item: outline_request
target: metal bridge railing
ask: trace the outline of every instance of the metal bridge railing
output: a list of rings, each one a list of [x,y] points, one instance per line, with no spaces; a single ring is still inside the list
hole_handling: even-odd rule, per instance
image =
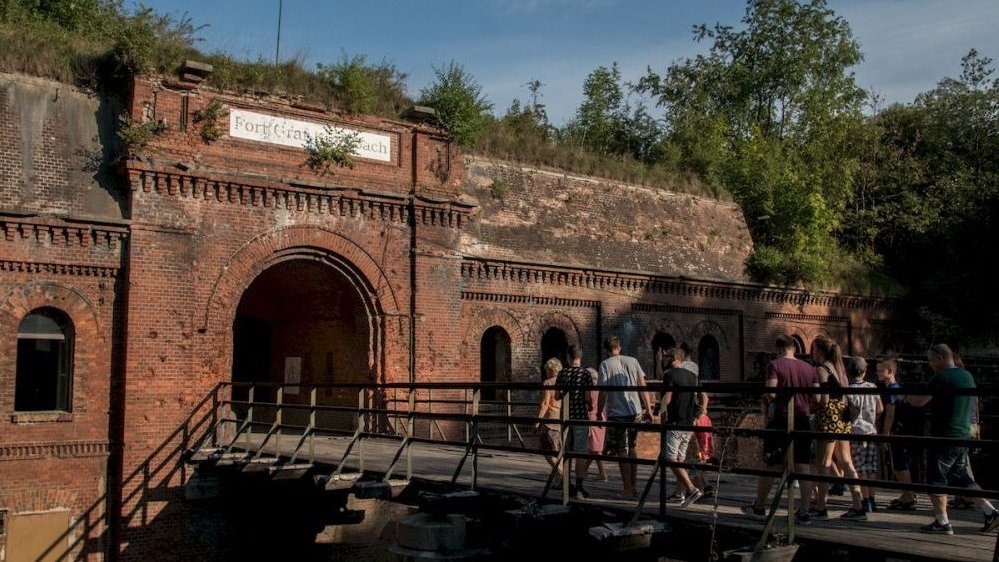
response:
[[[795,525],[794,480],[868,486],[884,489],[977,497],[999,500],[999,489],[977,489],[796,473],[793,467],[795,438],[860,441],[921,446],[954,446],[999,451],[999,441],[988,439],[953,439],[927,436],[875,435],[824,433],[794,426],[794,396],[828,394],[827,388],[767,388],[760,384],[738,383],[705,383],[697,387],[671,387],[672,393],[701,392],[756,398],[777,393],[775,399],[786,402],[788,415],[786,430],[745,428],[737,425],[685,426],[643,422],[596,421],[567,419],[569,408],[564,404],[560,421],[518,414],[521,409],[537,407],[537,402],[517,401],[514,396],[543,390],[540,384],[510,383],[416,383],[291,385],[275,383],[222,383],[214,390],[212,424],[201,446],[208,445],[232,454],[237,447],[259,459],[271,443],[270,454],[294,465],[305,459],[314,464],[317,460],[315,442],[316,435],[350,436],[348,444],[337,463],[332,479],[340,478],[352,453],[356,455],[359,473],[365,471],[364,441],[374,439],[399,441],[383,479],[388,482],[404,458],[406,480],[413,476],[412,446],[418,442],[454,446],[465,450],[450,479],[456,484],[468,463],[471,489],[478,488],[480,451],[497,451],[551,457],[553,452],[536,447],[521,435],[518,426],[548,423],[560,425],[561,446],[540,496],[546,498],[558,473],[566,474],[560,501],[569,503],[569,464],[572,459],[590,459],[653,466],[652,474],[644,484],[632,519],[639,517],[657,478],[660,482],[659,515],[666,514],[666,469],[673,466],[709,472],[778,478],[767,513],[761,545],[773,527],[782,498],[787,503],[787,534],[793,542]],[[567,448],[571,426],[617,427],[657,433],[664,444],[666,431],[706,432],[728,439],[735,437],[761,438],[778,434],[786,446],[784,466],[778,471],[741,466],[725,457],[709,462],[678,462],[664,459],[661,452],[653,459],[574,453]],[[911,385],[897,394],[930,395],[940,399],[956,395],[999,397],[999,389],[992,387],[956,390],[932,390],[924,385]],[[506,444],[484,440],[484,426],[495,425],[506,429]],[[636,387],[592,386],[599,392],[659,392],[654,386]],[[318,396],[330,393],[338,395],[356,394],[356,403],[322,404]],[[844,394],[884,394],[892,391],[876,388],[847,387],[838,390]],[[288,401],[288,387],[300,394],[307,390],[308,400]],[[274,401],[259,400],[263,388],[274,392]],[[320,423],[353,418],[350,426]],[[265,429],[258,444],[252,441],[255,428]],[[502,400],[481,400],[484,389]],[[234,392],[245,390],[245,399],[233,399]],[[453,429],[464,427],[464,436],[459,439]],[[293,437],[293,445],[284,446],[284,436]],[[418,436],[417,425],[422,424],[426,429]],[[488,408],[498,409],[500,413],[485,413]]]

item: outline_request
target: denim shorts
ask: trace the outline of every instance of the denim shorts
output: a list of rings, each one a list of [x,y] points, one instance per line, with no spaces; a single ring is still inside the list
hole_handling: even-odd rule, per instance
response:
[[[927,449],[927,466],[926,483],[935,486],[945,486],[949,484],[958,487],[969,487],[975,482],[968,471],[968,448],[964,447],[944,446],[932,446]]]

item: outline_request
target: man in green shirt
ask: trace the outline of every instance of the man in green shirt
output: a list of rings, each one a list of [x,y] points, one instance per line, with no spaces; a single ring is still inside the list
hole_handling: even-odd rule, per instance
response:
[[[930,403],[931,411],[930,436],[958,439],[971,438],[971,422],[974,396],[949,394],[948,390],[977,388],[970,373],[955,366],[953,352],[946,344],[936,344],[929,349],[927,356],[930,365],[935,374],[927,386],[933,394],[920,396],[907,396],[905,401],[918,408]],[[937,486],[954,486],[980,489],[968,472],[968,448],[964,446],[932,444],[927,450],[927,484]],[[953,535],[947,512],[947,496],[943,494],[930,494],[934,512],[934,521],[921,527],[921,531],[927,533]],[[999,511],[989,502],[981,497],[974,500],[982,510],[985,519],[981,532],[986,533],[999,528]]]

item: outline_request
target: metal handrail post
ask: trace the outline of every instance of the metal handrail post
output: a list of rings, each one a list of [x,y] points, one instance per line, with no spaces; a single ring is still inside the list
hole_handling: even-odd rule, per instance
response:
[[[308,432],[309,430],[309,454],[310,460],[313,464],[316,462],[315,451],[315,436],[317,424],[317,413],[316,409],[317,403],[317,388],[313,387],[310,393],[310,416]]]
[[[506,389],[506,406],[507,414],[508,418],[513,416],[512,407],[512,393],[511,389]],[[508,421],[507,424],[507,439],[508,443],[512,442],[513,434],[513,426],[512,422]]]
[[[365,407],[365,393],[366,389],[362,388],[358,390],[358,414],[357,418],[358,454],[358,462],[359,472],[363,473],[365,469],[364,466],[364,440],[362,434],[366,426],[367,418],[367,413],[363,411]]]
[[[569,501],[569,491],[571,479],[567,469],[572,465],[565,455],[567,450],[569,428],[568,421],[568,400],[564,400],[560,409],[560,419],[562,423],[560,429],[560,447],[563,452],[560,458],[559,465],[559,469],[561,473],[562,485],[562,501],[563,505],[568,505]]]
[[[226,385],[222,399],[228,398],[228,403],[225,408],[225,412],[224,419],[234,420],[232,423],[232,427],[223,427],[221,434],[221,442],[230,443],[229,432],[236,428],[237,424],[232,402],[233,396],[232,397],[233,385]],[[219,425],[223,425],[222,420]]]
[[[478,467],[478,451],[479,423],[478,419],[480,403],[480,388],[477,387],[473,389],[472,404],[472,440],[471,444],[472,448],[471,487],[473,491],[477,488]]]
[[[251,444],[251,436],[253,429],[254,403],[255,401],[255,386],[250,385],[248,392],[248,401],[246,425],[245,444],[245,450],[249,452]]]
[[[283,417],[283,402],[284,386],[278,386],[276,394],[276,409],[274,426],[275,428],[275,439],[276,457],[280,458],[281,452],[281,440]]]
[[[660,484],[659,493],[659,513],[660,519],[665,520],[666,516],[666,507],[668,499],[667,494],[667,465],[663,462],[660,462],[659,471]],[[659,458],[664,461],[666,438],[666,429],[664,424],[660,423],[659,433],[660,437]],[[666,412],[665,395],[660,398],[660,408],[659,410],[661,418],[666,416]]]
[[[415,436],[415,419],[416,399],[417,393],[415,387],[410,391],[408,403],[409,401],[408,432],[407,437],[411,438]],[[406,481],[412,481],[412,446],[411,442],[406,447],[407,462],[406,473]]]
[[[211,441],[211,445],[214,449],[218,444],[219,418],[223,417],[219,411],[220,407],[220,399],[219,394],[221,390],[221,383],[214,388],[212,395],[212,403],[211,426],[212,430]]]
[[[466,387],[463,391],[463,407],[465,416],[469,416],[468,391]],[[465,427],[465,431],[466,443],[470,438],[470,423],[466,418]]]
[[[427,389],[427,413],[432,415],[433,411],[433,394],[432,389]],[[434,421],[432,417],[428,425],[428,438],[432,440],[433,436]]]
[[[793,437],[795,416],[794,413],[794,404],[795,394],[791,392],[788,399],[786,417],[787,415],[787,432],[789,441],[786,456],[786,472],[794,472],[794,448],[795,446]],[[788,544],[793,544],[795,532],[795,521],[796,517],[795,510],[794,487],[790,481],[786,484],[788,519],[787,525],[788,539]],[[801,505],[805,505],[805,498]]]

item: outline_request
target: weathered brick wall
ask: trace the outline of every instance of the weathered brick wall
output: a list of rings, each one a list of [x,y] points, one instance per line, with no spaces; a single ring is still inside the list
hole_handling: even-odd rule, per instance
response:
[[[127,188],[107,165],[116,155],[116,128],[120,102],[108,96],[90,96],[66,85],[41,79],[0,73],[0,121],[4,126],[0,141],[0,197],[4,209],[35,213],[118,219],[127,217]]]
[[[477,199],[481,207],[478,215],[462,233],[462,251],[481,257],[578,265],[606,269],[639,271],[659,274],[745,281],[744,263],[753,245],[740,209],[736,205],[705,198],[605,180],[561,174],[479,159],[471,159],[466,165],[466,191]]]
[[[622,339],[623,353],[637,357],[650,377],[654,371],[652,342],[658,333],[668,334],[676,343],[687,341],[696,351],[703,336],[710,335],[718,342],[720,381],[741,381],[756,375],[755,357],[773,353],[774,341],[778,334],[798,334],[807,345],[818,335],[827,334],[840,341],[848,353],[870,355],[880,352],[886,335],[882,327],[891,310],[885,301],[769,288],[757,285],[685,280],[670,277],[467,258],[463,265],[463,370],[475,374],[479,369],[481,335],[492,326],[502,326],[513,339],[513,378],[525,381],[538,376],[541,337],[550,326],[564,330],[571,344],[578,332],[587,365],[596,365],[601,358],[600,339],[615,335]]]
[[[0,374],[0,507],[14,513],[69,509],[73,525],[56,549],[69,549],[83,559],[101,559],[108,539],[106,532],[108,458],[112,452],[111,417],[119,402],[110,397],[115,372],[112,361],[119,340],[122,258],[128,235],[123,183],[107,176],[106,159],[113,154],[114,101],[88,96],[62,84],[20,76],[0,75],[0,180]],[[18,328],[25,315],[43,306],[59,309],[71,320],[73,335],[71,404],[68,412],[15,412]]]
[[[463,168],[455,146],[436,129],[366,116],[348,116],[311,108],[277,97],[252,98],[193,88],[189,85],[154,80],[138,79],[133,83],[132,117],[137,122],[159,121],[165,128],[145,154],[167,165],[177,165],[184,170],[237,171],[247,176],[302,187],[313,187],[324,191],[349,188],[407,194],[412,191],[419,195],[444,199],[460,197]],[[218,124],[224,135],[216,141],[206,142],[201,135],[203,124],[196,120],[196,115],[214,100],[221,102],[227,111],[245,109],[258,113],[385,135],[391,138],[390,162],[384,162],[357,157],[352,168],[334,167],[330,174],[310,169],[304,149],[229,136],[231,113],[222,117]]]
[[[468,205],[458,200],[460,174],[448,173],[450,145],[432,130],[374,119],[350,119],[346,126],[396,135],[391,163],[357,161],[354,169],[337,169],[333,175],[318,175],[304,166],[304,150],[226,137],[206,145],[193,125],[185,131],[175,125],[185,113],[192,124],[193,114],[211,95],[171,90],[146,81],[136,81],[133,119],[164,119],[168,128],[129,169],[134,215],[132,245],[126,407],[125,474],[161,465],[176,466],[176,452],[193,444],[183,438],[193,409],[218,383],[230,380],[234,312],[251,281],[272,265],[291,259],[316,260],[338,271],[371,307],[367,372],[335,376],[323,382],[408,381],[410,371],[411,223],[418,229],[417,305],[427,321],[416,340],[421,378],[453,377],[455,357],[449,353],[458,327],[459,297],[453,290],[458,284],[460,262],[453,257],[457,229],[468,213]],[[126,484],[124,554],[144,552],[140,545],[153,542],[183,549],[186,508],[181,500],[185,473],[176,469]],[[221,97],[229,105],[252,104],[260,111],[326,122],[339,116],[309,114],[282,101]],[[155,499],[131,494],[131,488],[156,487]],[[310,347],[310,353],[336,352],[329,342]],[[320,402],[344,398],[319,396]],[[301,303],[314,309],[324,303]]]

